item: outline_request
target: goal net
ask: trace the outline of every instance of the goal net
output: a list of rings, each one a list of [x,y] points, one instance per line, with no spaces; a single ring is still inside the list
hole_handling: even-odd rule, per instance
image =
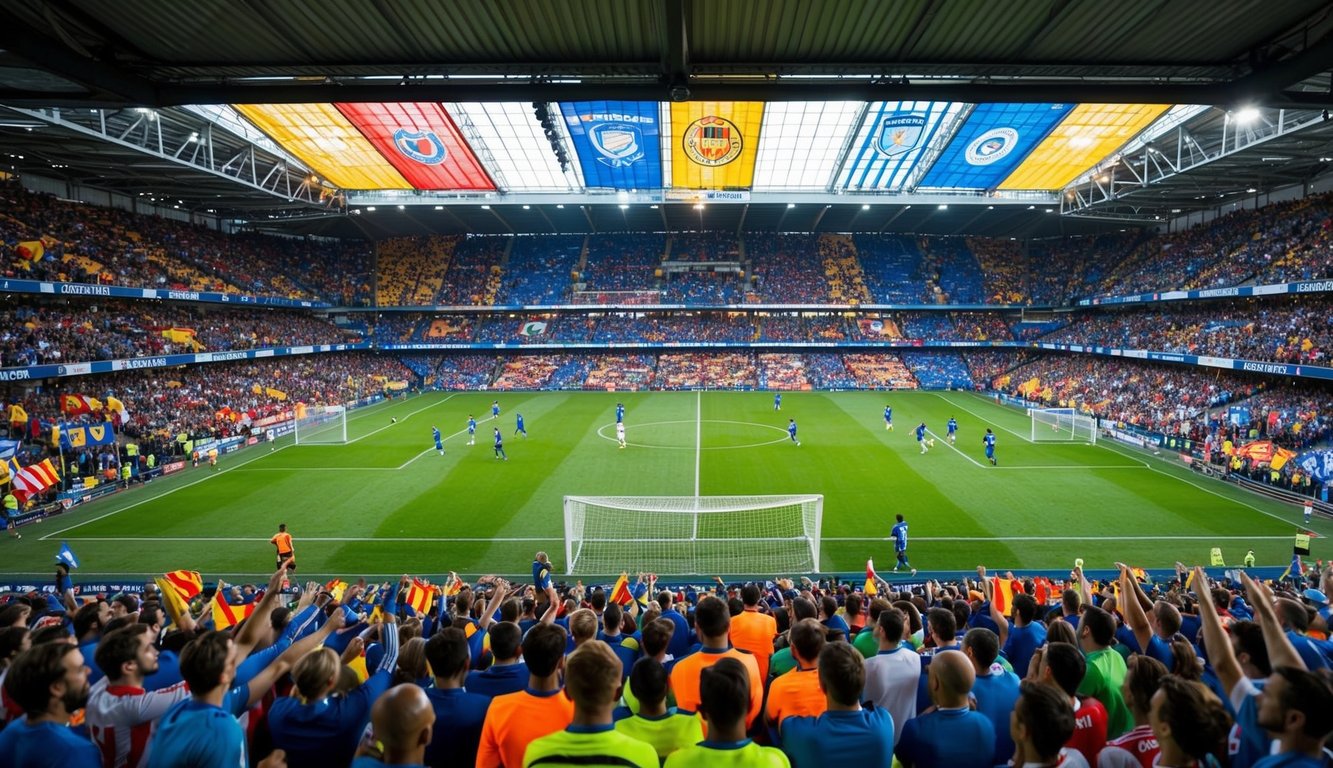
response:
[[[339,405],[307,406],[304,415],[296,419],[294,432],[296,444],[341,444],[347,442],[346,407]]]
[[[781,496],[649,497],[607,497],[565,496],[564,506],[565,561],[568,574],[610,574],[644,572],[679,575],[706,575],[760,573],[811,573],[819,571],[823,495],[787,495]]]
[[[1097,435],[1096,422],[1094,418],[1077,412],[1071,408],[1039,409],[1029,409],[1031,420],[1031,441],[1036,442],[1083,442],[1095,444]]]

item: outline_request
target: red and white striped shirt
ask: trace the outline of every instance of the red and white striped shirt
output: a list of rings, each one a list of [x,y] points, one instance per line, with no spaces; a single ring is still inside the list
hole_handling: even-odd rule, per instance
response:
[[[1115,739],[1111,740],[1099,754],[1097,768],[1152,768],[1160,749],[1158,742],[1149,725],[1141,725]]]
[[[102,753],[104,768],[146,768],[149,742],[159,719],[177,703],[189,698],[189,690],[184,682],[157,691],[147,692],[138,687],[109,685],[104,677],[92,686],[86,708],[86,719],[93,741]]]

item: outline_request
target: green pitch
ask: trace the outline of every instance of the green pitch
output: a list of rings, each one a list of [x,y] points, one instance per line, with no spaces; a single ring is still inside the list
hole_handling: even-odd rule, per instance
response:
[[[0,542],[0,572],[47,575],[61,540],[67,540],[84,565],[79,575],[138,575],[190,567],[210,578],[261,574],[274,563],[269,538],[284,521],[295,537],[299,574],[343,575],[527,573],[534,550],[546,549],[563,571],[562,502],[563,495],[727,495],[823,493],[823,571],[856,573],[871,556],[884,576],[894,563],[887,537],[895,512],[911,523],[911,562],[921,570],[1066,567],[1081,556],[1089,569],[1110,567],[1117,559],[1148,567],[1168,567],[1176,561],[1206,562],[1210,547],[1222,546],[1228,565],[1238,564],[1247,547],[1255,549],[1261,565],[1285,565],[1301,511],[1198,476],[1177,463],[1109,444],[1030,444],[1028,416],[965,393],[784,393],[781,413],[774,412],[772,393],[477,393],[427,394],[349,413],[348,445],[258,445],[223,458],[218,470],[192,469],[23,529],[23,540]],[[737,542],[737,573],[764,573],[762,548]],[[614,437],[614,404],[625,403],[630,448],[618,450]],[[934,449],[922,456],[911,430],[923,419],[938,437]],[[996,430],[999,468],[989,467],[982,454],[984,428]],[[509,461],[493,458],[491,427],[502,428]],[[946,445],[943,426],[951,415],[960,423],[957,447]],[[470,413],[479,419],[476,444],[469,447],[464,426]],[[433,451],[431,425],[445,434],[445,457]],[[786,440],[787,418],[797,419],[801,446]],[[884,404],[893,404],[897,431],[884,430]],[[529,438],[515,437],[515,412],[524,414]],[[503,412],[497,421],[490,420],[490,401],[498,396]],[[1317,520],[1316,532],[1329,536],[1333,526]]]

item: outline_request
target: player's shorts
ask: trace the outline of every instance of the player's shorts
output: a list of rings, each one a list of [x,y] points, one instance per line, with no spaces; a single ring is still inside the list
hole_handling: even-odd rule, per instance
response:
[[[435,449],[438,450],[442,450],[442,443],[437,441],[435,444]]]
[[[290,553],[277,554],[275,567],[280,567],[284,561],[290,561],[288,565],[288,570],[295,570],[296,566],[293,555]]]

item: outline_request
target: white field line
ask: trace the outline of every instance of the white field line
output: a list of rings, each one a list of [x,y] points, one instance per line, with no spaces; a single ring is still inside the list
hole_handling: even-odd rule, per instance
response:
[[[915,542],[979,542],[1064,541],[1074,542],[1087,541],[1203,541],[1290,540],[1292,536],[1284,535],[1246,536],[1184,535],[1170,536],[1043,536],[913,537]],[[523,543],[561,541],[561,536],[542,537],[300,537],[299,542],[404,542]],[[268,543],[270,538],[260,537],[94,537],[65,537],[69,541],[98,542],[257,542]],[[892,537],[822,537],[822,541],[853,542],[890,542]]]
[[[701,392],[696,391],[696,421],[695,419],[696,433],[695,460],[694,465],[694,497],[700,496],[700,484],[702,443],[701,436],[702,423],[701,412]]]
[[[388,425],[378,428],[356,438],[348,441],[347,445],[354,443],[404,422],[411,417],[421,412],[442,404],[452,399],[458,393],[453,393],[439,401],[414,410],[403,416],[400,422],[392,422]]]
[[[928,429],[926,433],[936,439],[942,441],[945,446],[951,449],[977,467],[984,469],[990,469],[975,460],[959,449],[945,438],[940,437]]]
[[[982,415],[966,407],[943,395],[936,392],[932,392],[933,395],[943,400],[947,403],[989,423],[988,417]],[[1032,443],[1030,435],[1025,435],[995,423],[995,426],[1020,438],[1027,442]]]

